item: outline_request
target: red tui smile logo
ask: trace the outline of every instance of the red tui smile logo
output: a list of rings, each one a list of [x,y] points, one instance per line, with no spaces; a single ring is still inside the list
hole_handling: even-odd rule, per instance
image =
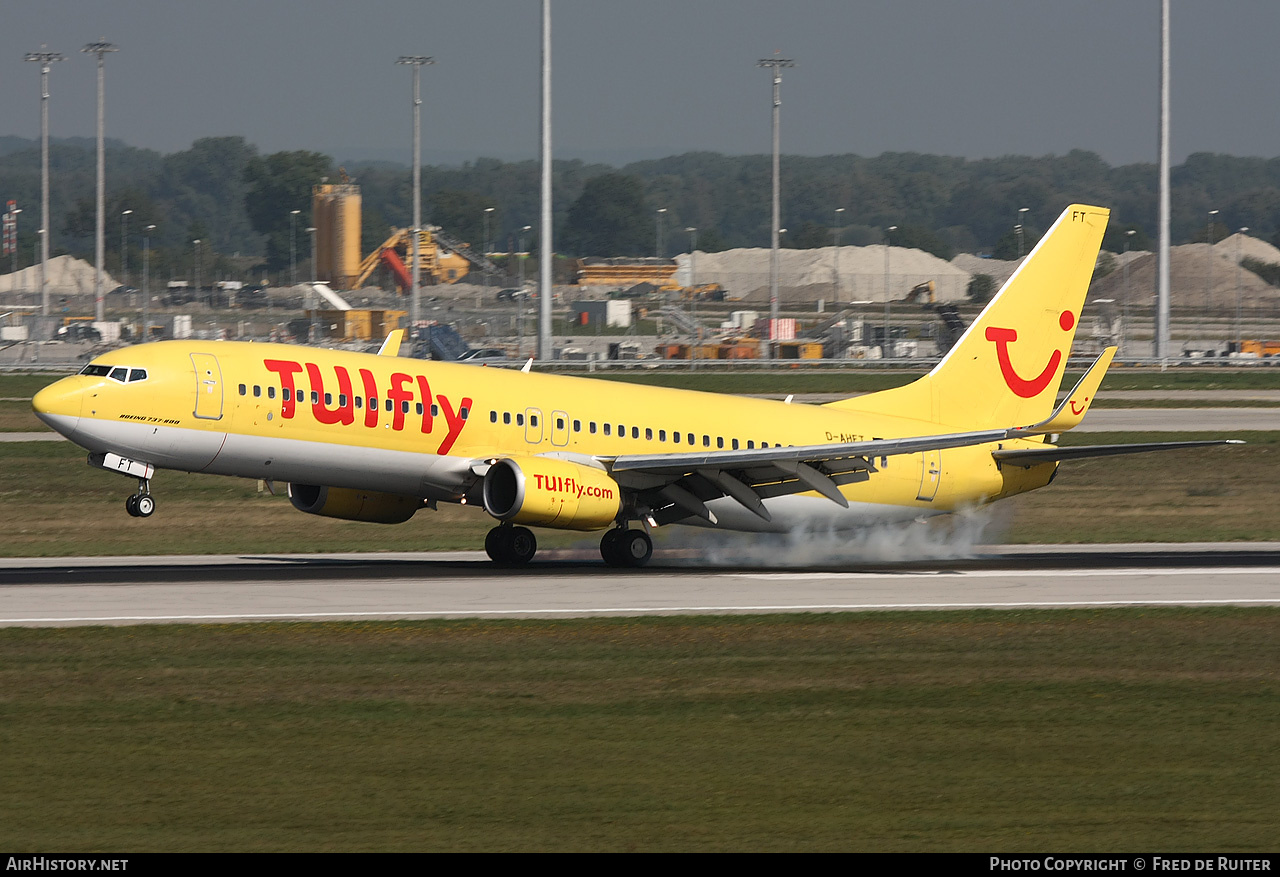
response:
[[[1044,391],[1052,379],[1061,363],[1063,356],[1060,350],[1055,349],[1041,373],[1034,378],[1026,379],[1020,376],[1013,367],[1010,357],[1008,345],[1017,340],[1018,335],[1015,329],[988,327],[985,334],[986,339],[995,343],[998,362],[1003,376],[1009,388],[1020,397],[1031,398]],[[1074,315],[1069,311],[1065,311],[1060,314],[1059,325],[1064,332],[1069,332],[1075,324]]]

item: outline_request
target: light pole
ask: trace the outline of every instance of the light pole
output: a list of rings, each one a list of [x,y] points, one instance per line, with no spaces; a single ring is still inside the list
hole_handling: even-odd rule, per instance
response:
[[[518,335],[517,356],[523,357],[523,345],[524,323],[523,304],[525,288],[525,239],[528,232],[533,228],[530,224],[520,228],[518,249],[519,290],[515,297],[517,304],[517,331]]]
[[[891,233],[896,230],[898,226],[891,226],[886,229],[885,236],[885,276],[884,291],[885,297],[884,304],[885,308],[884,317],[884,336],[882,342],[882,358],[887,358],[890,350],[890,294],[889,290],[890,282],[890,267]]]
[[[47,315],[48,307],[45,278],[46,264],[44,260],[39,257],[46,252],[45,245],[46,232],[44,228],[39,228],[37,232],[37,241],[33,255],[33,264],[39,264],[38,284],[41,291],[43,305],[42,309],[43,315]]]
[[[295,209],[290,212],[290,224],[291,228],[290,239],[290,247],[291,287],[296,287],[297,283],[296,270],[296,223],[300,210]]]
[[[97,55],[97,131],[96,152],[97,168],[95,250],[95,301],[96,319],[104,319],[105,302],[104,277],[105,237],[105,115],[104,54],[118,51],[117,47],[104,40],[84,45],[81,52]]]
[[[121,284],[127,291],[128,287],[127,235],[127,217],[134,212],[132,209],[127,209],[121,212]]]
[[[659,260],[663,258],[665,248],[663,239],[664,225],[664,216],[668,209],[664,207],[656,210],[655,219],[655,258]]]
[[[552,252],[553,221],[552,212],[552,191],[551,64],[551,0],[542,0],[541,41],[540,142],[539,154],[540,168],[540,190],[539,235],[540,253],[539,276],[539,331],[537,351],[539,359],[550,359],[554,353],[551,326],[552,319],[551,300],[553,295]]]
[[[201,239],[195,239],[192,241],[194,249],[193,259],[194,281],[194,288],[193,293],[199,300],[200,292],[200,253]]]
[[[1125,258],[1123,267],[1125,292],[1122,304],[1122,352],[1128,355],[1127,343],[1123,343],[1127,341],[1128,321],[1128,309],[1131,298],[1131,290],[1129,272],[1129,260],[1128,255],[1130,251],[1132,237],[1135,233],[1135,229],[1130,229],[1125,232],[1125,246],[1124,250]]]
[[[411,253],[412,262],[411,275],[411,296],[410,335],[416,339],[417,325],[420,320],[420,274],[421,196],[420,125],[420,68],[424,65],[434,64],[434,60],[427,56],[400,56],[395,63],[399,65],[408,65],[412,67],[413,146],[412,169],[413,190],[412,197],[413,221]]]
[[[779,180],[780,158],[780,100],[781,69],[795,66],[794,61],[777,57],[758,60],[758,66],[772,69],[772,193],[770,275],[770,320],[771,358],[776,360],[778,351],[776,335],[779,307],[778,291],[780,206],[780,184]]]
[[[834,250],[833,269],[835,281],[835,301],[837,305],[840,301],[841,293],[841,281],[839,269],[839,260],[840,252],[839,248],[840,230],[840,215],[847,210],[844,208],[837,208],[834,210],[833,233],[833,246]]]
[[[1026,207],[1018,209],[1018,223],[1015,227],[1017,231],[1018,245],[1018,259],[1021,260],[1023,253],[1023,236],[1025,225],[1025,215],[1030,209]]]
[[[150,224],[144,228],[143,253],[142,304],[142,339],[144,343],[150,340],[149,323],[149,243],[150,233],[156,229],[156,225]]]
[[[48,51],[42,44],[41,51],[26,54],[23,61],[40,63],[41,67],[41,174],[42,226],[40,230],[40,284],[42,316],[49,316],[49,306],[47,282],[47,263],[49,256],[49,246],[47,230],[50,226],[49,187],[49,157],[48,102],[49,98],[48,77],[51,62],[66,60],[62,54]],[[102,309],[101,282],[99,281],[97,293],[97,319],[103,319]],[[102,211],[99,210],[99,230],[102,222]]]
[[[697,321],[697,312],[698,294],[696,278],[696,257],[697,227],[688,227],[684,230],[690,234],[690,272],[689,283],[692,299],[692,315],[694,327],[694,341],[691,352],[691,370],[695,370],[700,342],[701,329]]]
[[[319,308],[318,293],[316,287],[317,237],[317,227],[308,227],[304,230],[311,236],[311,280],[308,297],[312,304],[311,332],[310,333],[313,343],[319,339],[318,324],[318,312]]]
[[[1240,351],[1242,343],[1241,315],[1241,269],[1243,238],[1250,228],[1241,226],[1237,243],[1236,278],[1236,309],[1235,322],[1236,352]]]
[[[488,256],[492,249],[492,245],[490,240],[491,216],[495,209],[494,207],[488,207],[483,210],[484,230],[483,256],[488,260]],[[485,287],[490,286],[491,280],[490,272],[486,265],[485,274]]]
[[[11,249],[11,274],[14,283],[16,283],[17,261],[18,257],[17,236],[17,215],[23,212],[22,209],[16,208],[10,211],[13,239],[13,245]],[[11,291],[17,291],[13,289],[13,283],[11,283]]]
[[[1211,308],[1212,289],[1211,282],[1213,253],[1213,241],[1212,237],[1213,227],[1213,218],[1219,214],[1219,209],[1209,210],[1207,223],[1206,240],[1209,246],[1206,259],[1206,284],[1205,307],[1207,313]]]

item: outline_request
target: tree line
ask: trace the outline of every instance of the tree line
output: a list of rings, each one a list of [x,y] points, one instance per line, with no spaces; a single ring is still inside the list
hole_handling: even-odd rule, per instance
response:
[[[877,156],[783,156],[781,167],[783,246],[798,247],[891,243],[924,249],[947,259],[959,251],[1011,258],[1029,249],[1068,202],[1109,205],[1113,217],[1104,246],[1114,251],[1151,248],[1156,232],[1156,166],[1148,163],[1111,167],[1094,153],[1078,150],[1059,156],[977,159],[890,152]],[[121,231],[135,272],[146,228],[154,277],[184,276],[194,257],[193,240],[203,241],[205,276],[276,276],[307,259],[311,185],[348,173],[362,188],[364,253],[385,239],[389,228],[411,224],[410,168],[388,162],[354,163],[340,169],[332,157],[310,150],[262,154],[241,136],[198,139],[190,149],[167,155],[109,140],[107,151],[107,267],[119,265]],[[573,256],[667,256],[686,251],[695,235],[700,250],[769,246],[770,157],[763,155],[735,156],[698,152],[614,167],[566,159],[553,163],[555,249]],[[481,158],[456,167],[425,166],[422,173],[424,220],[475,246],[503,252],[536,247],[539,180],[538,162]],[[1173,243],[1220,238],[1245,225],[1264,240],[1280,240],[1280,160],[1199,153],[1173,169]],[[72,137],[51,144],[52,250],[92,259],[96,207],[94,142]],[[0,202],[14,200],[20,208],[18,266],[31,264],[39,221],[39,147],[33,140],[0,136]]]

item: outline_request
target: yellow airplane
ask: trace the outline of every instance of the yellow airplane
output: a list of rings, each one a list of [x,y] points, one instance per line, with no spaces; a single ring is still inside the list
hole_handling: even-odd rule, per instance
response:
[[[651,557],[651,528],[678,523],[751,531],[787,531],[805,522],[843,529],[908,520],[990,502],[1049,484],[1061,459],[1211,444],[1189,442],[1058,448],[1046,439],[1080,424],[1116,351],[1108,348],[1060,405],[1054,405],[1109,214],[1103,207],[1070,206],[958,342],[927,376],[900,388],[821,405],[806,405],[508,370],[399,358],[402,329],[391,334],[378,355],[261,343],[166,341],[113,350],[36,394],[32,405],[42,421],[89,451],[89,464],[137,478],[139,488],[125,503],[130,515],[149,517],[156,508],[149,484],[157,468],[286,481],[293,506],[307,513],[359,521],[398,523],[443,501],[480,506],[499,522],[484,540],[490,558],[505,565],[525,564],[536,554],[536,538],[526,525],[585,531],[602,530],[601,556],[613,566],[640,566]]]

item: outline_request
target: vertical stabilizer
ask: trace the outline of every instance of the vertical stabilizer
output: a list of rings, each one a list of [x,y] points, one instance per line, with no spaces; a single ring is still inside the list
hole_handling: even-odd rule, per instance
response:
[[[1074,204],[1067,208],[984,310],[930,374],[906,387],[834,404],[843,407],[925,419],[969,429],[1038,422],[1052,413],[1109,216],[1108,209]]]

